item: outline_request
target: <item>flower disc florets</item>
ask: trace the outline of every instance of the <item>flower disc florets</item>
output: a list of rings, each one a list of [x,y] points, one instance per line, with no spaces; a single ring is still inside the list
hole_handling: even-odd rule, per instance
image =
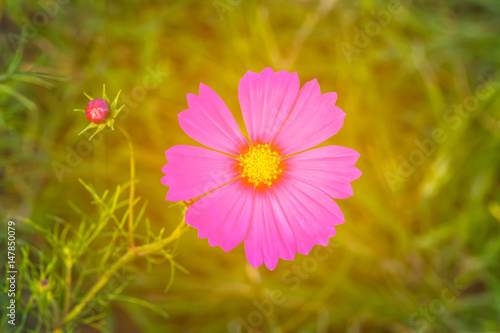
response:
[[[239,155],[241,160],[240,165],[242,168],[241,177],[245,178],[251,183],[257,186],[262,183],[268,185],[272,185],[282,171],[280,168],[280,159],[278,153],[272,150],[268,144],[257,144],[259,145],[250,147],[247,153]]]

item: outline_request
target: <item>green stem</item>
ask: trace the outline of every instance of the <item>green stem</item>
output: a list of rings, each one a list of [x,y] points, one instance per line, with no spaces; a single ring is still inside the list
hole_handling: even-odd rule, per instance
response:
[[[63,318],[66,316],[69,310],[70,304],[70,300],[72,281],[72,261],[70,261],[66,263],[66,273],[65,282],[66,286],[65,291],[64,305],[63,312]]]
[[[130,184],[129,207],[129,230],[128,239],[129,247],[132,248],[134,247],[134,235],[133,237],[134,229],[134,217],[133,206],[135,187],[135,161],[133,145],[132,140],[129,134],[120,124],[116,123],[117,128],[121,131],[125,138],[128,144],[130,153]]]
[[[180,237],[187,229],[183,219],[170,236],[152,243],[129,249],[120,259],[111,266],[92,287],[82,299],[71,311],[68,315],[64,317],[63,322],[65,324],[69,323],[78,316],[78,315],[97,293],[101,289],[102,289],[117,270],[125,264],[137,257],[149,254],[158,251],[171,242]]]

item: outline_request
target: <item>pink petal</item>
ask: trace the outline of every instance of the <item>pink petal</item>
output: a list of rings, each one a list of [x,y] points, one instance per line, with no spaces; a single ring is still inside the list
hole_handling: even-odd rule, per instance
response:
[[[205,148],[192,146],[178,145],[171,148],[165,152],[168,162],[161,170],[166,174],[162,179],[162,184],[170,187],[166,200],[173,201],[187,200],[208,192],[220,186],[229,181],[234,179],[238,176],[237,167],[237,161],[233,158],[223,154]]]
[[[289,224],[286,219],[275,195],[270,187],[256,190],[253,200],[253,212],[249,227],[245,239],[245,250],[248,261],[255,269],[263,263],[271,270],[275,268],[280,257],[287,260],[293,260],[296,250],[295,239]]]
[[[217,150],[231,154],[239,155],[243,147],[247,147],[248,144],[233,116],[221,98],[210,88],[204,84],[200,84],[199,92],[199,96],[192,94],[188,94],[187,98],[189,109],[182,112],[178,115],[180,125],[186,134],[200,143]]]
[[[335,106],[337,96],[336,92],[321,94],[320,88],[316,79],[306,83],[299,92],[293,108],[275,137],[273,143],[278,150],[284,155],[299,152],[313,147],[323,142],[338,132],[342,126],[345,114],[341,109]]]
[[[335,201],[322,191],[314,187],[295,179],[284,176],[281,180],[273,185],[276,197],[288,223],[293,231],[297,247],[297,252],[307,255],[314,245],[321,245],[326,246],[330,237],[335,236],[335,225],[340,224],[344,222],[344,218],[342,213]]]
[[[237,246],[243,239],[247,231],[252,211],[252,200],[254,189],[255,188],[240,178],[208,194],[190,206],[186,213],[186,223],[198,229],[199,238],[207,238],[211,246],[219,246],[227,252]]]
[[[238,92],[239,100],[247,130],[250,138],[253,143],[269,143],[278,131],[291,109],[300,86],[300,82],[296,73],[290,73],[283,71],[275,73],[271,68],[266,68],[260,73],[256,73],[248,71],[241,80],[239,85]]]
[[[324,191],[333,198],[344,199],[354,194],[350,182],[361,176],[361,171],[354,166],[359,156],[357,152],[352,149],[340,146],[327,146],[314,149],[297,154],[284,159],[284,167],[286,170],[286,174],[293,178],[297,179],[316,187]]]

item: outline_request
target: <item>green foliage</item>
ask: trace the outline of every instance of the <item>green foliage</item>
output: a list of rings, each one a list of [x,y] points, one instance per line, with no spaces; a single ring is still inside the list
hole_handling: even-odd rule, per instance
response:
[[[128,199],[120,199],[129,186],[127,185],[117,186],[113,193],[106,189],[100,196],[93,187],[80,180],[80,182],[89,193],[92,199],[91,203],[97,207],[97,218],[87,213],[70,201],[68,203],[81,220],[76,226],[56,217],[54,227],[49,229],[29,219],[23,220],[45,239],[47,244],[42,251],[27,243],[22,245],[19,271],[22,272],[18,281],[18,298],[22,305],[21,310],[22,319],[16,327],[16,332],[28,332],[53,331],[59,328],[72,333],[81,323],[103,331],[106,324],[105,312],[111,301],[126,302],[142,306],[168,319],[168,314],[160,308],[149,302],[134,297],[120,295],[129,282],[125,268],[121,265],[111,275],[112,283],[108,280],[85,307],[70,321],[64,322],[69,310],[80,301],[85,293],[112,270],[114,265],[123,259],[124,254],[128,253],[127,240],[126,220],[130,211],[122,209],[128,205]],[[164,249],[162,246],[146,257],[148,263],[159,264],[167,260],[171,265],[171,274],[167,289],[172,285],[175,269],[188,272],[174,260],[175,254],[172,249]],[[156,244],[163,241],[162,232],[158,235],[149,232],[144,235],[136,235],[142,244]],[[135,220],[134,229],[143,221],[149,226],[150,221],[144,218],[145,202]],[[135,256],[144,255],[140,249]],[[141,198],[137,198],[133,204],[138,203]],[[7,319],[2,318],[4,326]]]
[[[187,270],[176,262],[174,250],[164,247],[179,237],[186,228],[183,220],[170,236],[164,237],[164,228],[157,235],[150,230],[150,220],[144,216],[147,202],[143,203],[136,217],[133,216],[133,208],[141,199],[134,197],[135,176],[132,170],[130,182],[117,187],[112,194],[110,190],[104,190],[102,196],[90,185],[79,179],[80,183],[91,196],[91,203],[98,210],[96,218],[70,200],[67,202],[81,222],[74,224],[53,215],[54,227],[45,227],[43,223],[22,217],[23,222],[30,227],[46,241],[41,248],[24,241],[19,250],[17,269],[20,273],[16,280],[18,287],[16,291],[19,313],[13,332],[38,332],[42,331],[65,332],[79,331],[81,324],[101,331],[105,331],[107,310],[111,301],[126,302],[144,307],[168,319],[168,314],[157,306],[144,300],[120,294],[128,283],[125,268],[136,257],[145,256],[148,266],[168,261],[171,268],[170,279],[167,283],[166,290],[171,287],[177,269],[187,274]],[[15,81],[38,84],[45,87],[52,87],[49,83],[41,79],[37,73],[25,72],[16,72],[19,67],[24,46],[21,45],[12,58],[11,62],[4,75],[0,77],[6,84],[0,85],[0,90],[4,89],[7,96],[17,100],[32,111],[36,110],[35,104],[9,86],[9,81]],[[103,85],[102,97],[110,104],[112,116],[102,127],[92,123],[98,129],[89,137],[89,141],[107,126],[113,130],[115,120],[124,106],[117,107],[120,93],[110,102]],[[132,140],[124,128],[120,128],[129,144],[131,169],[135,169]],[[145,223],[147,232],[143,235],[134,234],[141,222]],[[3,316],[0,320],[2,327],[12,328],[7,323],[9,317]],[[121,196],[126,189],[130,193],[129,198],[121,201]],[[127,219],[130,220],[129,229],[125,231]],[[140,242],[139,247],[134,245],[135,240]],[[86,127],[80,134],[90,128]],[[4,289],[7,294],[7,283]],[[127,238],[132,244],[127,244]],[[89,99],[94,99],[86,94]]]
[[[42,60],[42,58],[36,59],[29,70],[21,70],[20,67],[25,46],[24,43],[21,43],[12,57],[9,64],[4,73],[0,74],[0,91],[2,94],[0,113],[0,124],[2,127],[7,125],[14,116],[11,112],[14,108],[4,105],[4,103],[10,100],[16,101],[22,106],[32,112],[37,111],[37,105],[22,93],[15,88],[20,84],[25,83],[36,85],[47,88],[51,88],[55,85],[50,81],[57,80],[62,80],[66,79],[65,77],[58,75],[36,71],[37,64]]]

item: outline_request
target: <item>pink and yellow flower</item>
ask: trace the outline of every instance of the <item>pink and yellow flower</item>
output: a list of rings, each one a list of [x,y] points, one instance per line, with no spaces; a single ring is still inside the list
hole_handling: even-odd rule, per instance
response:
[[[337,94],[333,92],[321,94],[317,79],[308,82],[301,88],[297,73],[276,72],[268,68],[259,73],[247,72],[241,80],[238,89],[238,96],[248,135],[247,139],[223,101],[209,86],[200,84],[199,95],[188,94],[187,99],[189,108],[178,115],[180,125],[186,134],[210,149],[193,146],[177,145],[166,151],[168,163],[162,170],[166,174],[162,179],[163,184],[170,187],[166,199],[170,201],[183,201],[199,197],[186,211],[186,223],[198,229],[199,238],[208,238],[210,246],[219,246],[227,252],[243,241],[248,262],[255,268],[264,263],[271,270],[275,268],[279,259],[293,260],[296,252],[307,255],[314,245],[327,245],[329,238],[335,235],[335,226],[344,222],[343,214],[333,198],[344,199],[354,194],[350,182],[360,177],[361,173],[354,165],[360,155],[354,150],[339,146],[327,146],[311,149],[337,133],[343,125],[345,113],[335,105]]]

